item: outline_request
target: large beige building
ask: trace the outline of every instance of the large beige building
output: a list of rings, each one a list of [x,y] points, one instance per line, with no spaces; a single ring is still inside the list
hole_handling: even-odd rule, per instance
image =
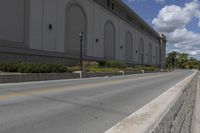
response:
[[[166,39],[163,35],[158,33],[146,23],[120,0],[0,0],[0,61],[15,61],[20,60],[38,62],[50,62],[69,63],[79,58],[80,48],[80,42],[79,33],[83,31],[84,58],[90,60],[117,60],[127,62],[127,63],[163,66],[165,62],[165,57]]]

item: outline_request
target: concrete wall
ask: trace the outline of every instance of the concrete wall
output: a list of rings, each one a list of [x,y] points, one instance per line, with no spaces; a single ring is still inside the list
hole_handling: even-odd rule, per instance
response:
[[[24,16],[25,12],[24,6],[25,8],[25,4],[24,0],[1,0],[0,3],[0,40],[5,40],[17,42],[24,42],[24,26],[25,18]]]
[[[80,73],[0,73],[0,83],[5,83],[22,82],[27,82],[38,81],[53,80],[70,79],[76,79],[81,77]],[[82,78],[89,78],[98,77],[115,76],[129,75],[136,74],[142,74],[142,72],[140,71],[136,71],[134,72],[125,72],[124,74],[121,72],[109,73],[88,73],[86,72],[82,73]],[[148,71],[144,73],[154,73],[156,72],[152,72]]]
[[[200,131],[200,81],[198,84],[198,88],[196,94],[195,106],[193,118],[192,127],[192,133],[199,133]]]
[[[122,61],[126,61],[125,57],[126,53],[126,38],[127,32],[131,34],[132,40],[132,61],[127,62],[137,64],[142,63],[139,60],[139,40],[143,39],[144,43],[144,64],[155,65],[159,65],[160,63],[155,61],[156,59],[159,54],[156,55],[155,49],[160,45],[158,40],[149,35],[146,31],[142,31],[136,28],[126,21],[113,13],[116,11],[112,11],[95,2],[97,0],[25,0],[15,0],[15,4],[9,0],[3,0],[0,5],[3,8],[0,8],[0,18],[4,18],[3,21],[0,21],[0,45],[2,40],[8,40],[14,42],[24,42],[24,37],[27,38],[25,42],[28,48],[38,50],[63,53],[64,54],[70,54],[76,57],[79,49],[79,38],[78,34],[76,35],[81,29],[78,19],[82,17],[81,13],[73,16],[74,22],[69,21],[68,9],[73,5],[79,7],[82,11],[86,20],[84,27],[85,31],[84,38],[84,45],[85,55],[88,57],[93,57],[93,59],[105,59],[105,51],[106,47],[105,42],[105,24],[108,22],[112,23],[115,33],[115,48],[114,46],[115,57],[114,59]],[[152,45],[152,62],[153,63],[149,64],[148,57],[150,55],[148,49],[148,45],[150,42]],[[71,42],[78,44],[73,44],[75,51],[67,48]],[[74,34],[68,33],[69,28],[73,26],[72,30]],[[70,42],[68,38],[74,38]],[[5,15],[5,12],[8,12],[8,15]],[[112,49],[108,47],[110,49],[107,51],[112,51]],[[30,18],[27,22],[26,18]],[[68,35],[74,35],[72,37]],[[68,24],[72,23],[72,25]],[[107,1],[100,1],[103,2]]]
[[[120,122],[109,130],[104,133],[191,133],[191,129],[195,99],[199,74],[196,70],[194,73],[176,85],[171,88],[163,94],[137,111],[133,114],[127,118]]]
[[[159,45],[156,41],[151,39],[140,31],[137,30],[126,22],[116,16],[108,10],[99,5],[91,0],[76,0],[76,4],[81,7],[84,11],[87,19],[86,39],[87,45],[86,50],[87,56],[97,57],[100,58],[104,58],[104,44],[105,40],[104,35],[104,30],[106,22],[108,21],[112,23],[115,29],[115,45],[116,59],[124,61],[125,59],[125,47],[126,33],[129,32],[131,33],[133,40],[133,59],[132,63],[139,63],[138,54],[138,50],[139,40],[142,39],[144,40],[145,50],[144,63],[148,65],[148,44],[151,43],[153,48],[153,60],[152,64],[156,65],[157,64],[154,56],[156,56],[155,51],[155,47]],[[68,4],[74,2],[69,0],[58,0],[60,1],[53,0],[49,1],[41,0],[31,0],[32,5],[31,6],[31,18],[33,23],[31,23],[31,38],[30,47],[36,49],[42,50],[46,50],[60,52],[65,52],[66,42],[66,30],[62,27],[66,27],[66,8]],[[51,34],[48,33],[48,28],[47,28],[50,23],[52,24],[54,28]],[[36,40],[35,36],[39,37]],[[43,13],[44,17],[41,17]],[[43,33],[43,35],[39,34]],[[96,41],[98,38],[98,42]],[[40,5],[40,7],[37,6]],[[76,27],[76,25],[73,26]]]
[[[38,81],[53,80],[70,79],[80,78],[78,74],[70,73],[48,73],[44,74],[46,73],[40,74],[22,74],[18,73],[20,74],[1,74],[0,77],[0,83],[6,83],[23,82],[27,82]]]

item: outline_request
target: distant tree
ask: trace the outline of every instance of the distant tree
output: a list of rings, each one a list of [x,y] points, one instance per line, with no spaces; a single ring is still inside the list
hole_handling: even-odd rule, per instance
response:
[[[187,64],[190,69],[199,69],[200,67],[200,62],[196,59],[192,57],[191,57],[188,62],[188,64]]]
[[[181,69],[187,68],[187,64],[189,57],[189,55],[185,53],[180,53],[182,54],[179,53],[177,60],[177,67],[179,68],[183,68]]]
[[[180,53],[173,51],[175,52],[172,52],[167,55],[166,62],[166,67],[172,69],[176,67],[177,58],[179,54]]]
[[[200,69],[200,61],[199,61],[196,59],[192,57],[189,58],[189,55],[185,53],[180,53],[173,51],[175,52],[172,52],[167,55],[166,62],[166,68],[171,69],[177,68],[186,69],[186,68],[193,69]]]

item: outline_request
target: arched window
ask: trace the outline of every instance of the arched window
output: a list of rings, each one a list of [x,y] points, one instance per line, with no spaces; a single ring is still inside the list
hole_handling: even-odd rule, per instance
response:
[[[116,52],[115,45],[115,29],[114,25],[111,21],[107,21],[105,24],[104,29],[104,57],[107,59],[115,59],[115,52],[116,54],[115,50]]]
[[[133,59],[133,41],[132,34],[129,32],[126,33],[125,44],[125,58],[127,62],[128,63],[132,63]]]
[[[85,53],[86,41],[86,30],[87,22],[86,15],[82,7],[76,2],[72,2],[74,1],[70,2],[69,3],[66,7],[66,51],[69,53],[73,52],[73,54],[79,54],[80,48],[80,40],[79,35],[82,31],[83,32],[84,44],[83,48],[84,55],[86,52]]]

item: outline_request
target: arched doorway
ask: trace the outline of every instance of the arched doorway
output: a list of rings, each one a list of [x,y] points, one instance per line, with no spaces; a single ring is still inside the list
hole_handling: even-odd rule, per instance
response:
[[[144,43],[143,39],[140,39],[139,44],[139,63],[142,65],[144,65]]]
[[[150,42],[148,49],[148,59],[149,65],[152,65],[152,44]]]
[[[84,42],[83,45],[83,52],[85,55],[86,43],[86,25],[87,21],[86,16],[84,11],[78,3],[75,3],[71,2],[66,8],[66,27],[66,49],[67,53],[72,54],[79,54],[80,52],[80,38],[79,36],[82,31],[83,33]]]
[[[115,28],[112,22],[109,21],[105,23],[104,30],[104,55],[105,59],[115,59]]]
[[[127,63],[132,63],[133,59],[133,43],[132,34],[129,32],[126,33],[125,46],[125,58]]]

